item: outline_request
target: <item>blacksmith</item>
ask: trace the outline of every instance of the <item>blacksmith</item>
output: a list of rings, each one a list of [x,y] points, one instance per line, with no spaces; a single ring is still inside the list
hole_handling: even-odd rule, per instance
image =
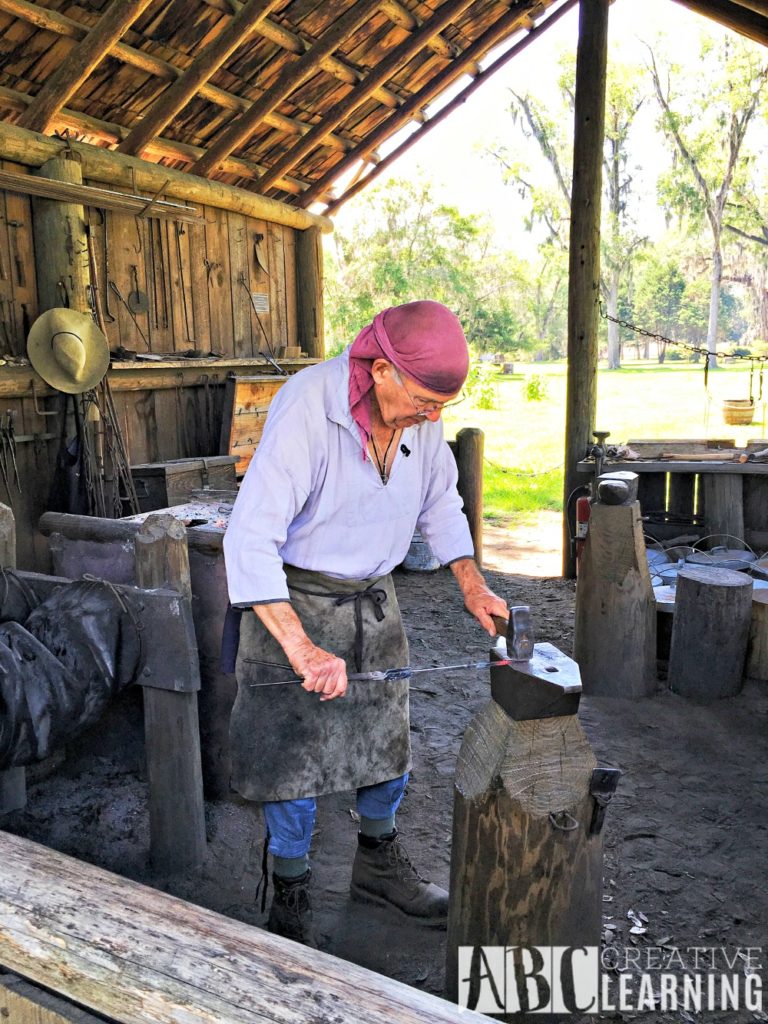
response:
[[[360,827],[351,888],[353,898],[393,906],[428,925],[445,925],[448,894],[415,871],[399,839],[394,819],[407,783],[410,763],[408,681],[348,682],[347,673],[407,666],[409,653],[390,572],[402,562],[417,527],[442,563],[451,567],[467,608],[493,636],[492,614],[507,616],[506,603],[489,590],[473,559],[473,545],[458,493],[456,463],[442,435],[441,411],[459,397],[468,369],[467,343],[455,314],[437,302],[419,301],[382,311],[342,355],[302,371],[285,383],[272,402],[263,436],[241,487],[223,543],[232,607],[244,609],[236,668],[238,693],[231,720],[233,785],[245,798],[263,803],[273,862],[274,893],[268,925],[271,931],[314,945],[309,888],[309,852],[316,796],[356,788]],[[290,678],[295,672],[304,684],[262,685]]]

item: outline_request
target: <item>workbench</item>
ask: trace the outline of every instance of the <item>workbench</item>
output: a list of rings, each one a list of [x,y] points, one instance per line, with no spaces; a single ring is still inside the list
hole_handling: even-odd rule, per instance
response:
[[[768,463],[734,461],[730,453],[724,452],[723,461],[648,459],[629,460],[605,458],[602,471],[623,470],[639,474],[639,498],[643,515],[648,518],[646,532],[661,541],[685,533],[696,532],[700,535],[726,534],[744,541],[759,553],[768,549]],[[578,463],[578,472],[594,477],[596,460],[589,458]]]

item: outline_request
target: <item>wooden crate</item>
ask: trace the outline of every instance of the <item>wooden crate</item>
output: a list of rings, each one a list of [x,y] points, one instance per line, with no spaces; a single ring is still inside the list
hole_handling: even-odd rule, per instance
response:
[[[236,471],[238,478],[245,473],[261,437],[269,406],[274,396],[287,378],[273,375],[232,377],[226,381],[220,452],[237,457]]]
[[[228,455],[181,459],[132,466],[131,471],[139,503],[139,512],[146,512],[186,503],[191,493],[206,488],[229,491],[234,491],[237,486],[235,466],[236,458]]]

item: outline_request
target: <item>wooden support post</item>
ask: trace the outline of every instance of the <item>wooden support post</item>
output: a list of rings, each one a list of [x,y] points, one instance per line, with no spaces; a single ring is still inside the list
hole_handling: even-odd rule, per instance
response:
[[[704,701],[737,695],[742,687],[752,608],[752,579],[743,573],[704,566],[691,565],[680,571],[677,578],[676,598],[668,676],[670,688],[680,695]]]
[[[321,230],[314,227],[310,227],[296,233],[296,283],[297,299],[298,343],[310,358],[325,359],[324,328],[323,259]]]
[[[67,306],[79,312],[87,312],[89,308],[87,295],[90,277],[83,206],[34,196],[32,200],[35,259],[40,312],[56,307]],[[39,174],[50,179],[79,184],[83,183],[82,169],[78,160],[54,158],[48,161],[40,168]]]
[[[582,458],[591,439],[595,416],[598,338],[598,312],[600,265],[600,224],[601,210],[608,16],[610,0],[581,0],[579,11],[579,31],[576,72],[568,302],[568,370],[567,381],[564,492],[564,508],[567,509],[567,498],[582,481],[577,472],[577,463]],[[571,549],[569,525],[564,517],[563,530],[563,575],[569,578],[575,577],[575,556]]]
[[[446,979],[446,997],[456,1001],[459,986],[458,951],[461,946],[600,946],[602,901],[602,834],[589,834],[594,802],[589,789],[596,760],[576,715],[523,721],[512,720],[494,701],[490,701],[468,725],[460,750],[455,779]],[[529,1019],[516,1016],[500,1016],[504,1020]]]
[[[0,815],[21,809],[26,805],[26,771],[24,767],[12,767],[0,771]],[[16,542],[15,519],[13,511],[10,507],[0,503],[0,567],[11,569],[16,568]]]
[[[175,871],[195,871],[201,867],[205,852],[205,830],[197,692],[183,693],[153,688],[151,679],[143,679],[145,731],[150,794],[151,861],[155,869],[164,873]],[[191,590],[185,527],[171,515],[150,515],[135,536],[136,585],[148,589],[167,587],[191,598]]]
[[[584,693],[605,696],[639,698],[651,695],[656,687],[656,605],[645,551],[639,501],[626,505],[607,505],[597,502],[592,506],[586,543],[580,563],[576,595],[576,615],[574,645],[574,657],[580,667]]]
[[[475,559],[479,567],[482,567],[483,555],[483,468],[484,434],[480,428],[465,427],[457,432],[455,453],[458,470],[458,491],[464,503],[464,511],[468,521],[475,549]]]
[[[110,1020],[124,1024],[266,1024],[270,1022],[331,1021],[342,1024],[488,1024],[488,1018],[452,1005],[430,994],[315,950],[195,905],[13,835],[0,833],[0,964]]]
[[[756,680],[762,683],[768,683],[768,590],[762,589],[753,592],[747,658],[745,670],[745,678]]]
[[[742,541],[744,540],[744,523],[742,475],[736,474],[721,474],[709,473],[702,476],[704,491],[705,525],[707,534],[724,535]]]

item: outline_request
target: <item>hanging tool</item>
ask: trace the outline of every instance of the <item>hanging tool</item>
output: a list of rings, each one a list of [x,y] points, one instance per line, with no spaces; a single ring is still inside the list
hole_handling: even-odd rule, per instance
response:
[[[105,281],[109,282],[109,252],[108,223],[105,209],[100,209],[99,212],[102,218],[104,233],[104,273]],[[116,317],[111,312],[109,306],[109,289],[107,286],[104,291],[104,307],[103,314],[106,320],[112,323],[116,321]]]
[[[16,270],[17,282],[19,287],[26,287],[26,279],[23,262],[18,245],[17,234],[18,229],[24,226],[21,221],[13,220],[6,220],[7,225],[14,230],[12,234],[13,257]]]
[[[186,291],[184,279],[183,263],[181,241],[181,235],[186,233],[181,223],[175,220],[174,224],[175,230],[177,261],[178,261],[179,281],[182,297],[186,337],[187,343],[192,341],[190,330]]]
[[[7,447],[6,449],[7,439],[5,425],[5,418],[0,414],[0,473],[10,502],[12,497],[10,485],[9,486],[7,455]]]
[[[281,375],[288,376],[288,372],[276,362],[270,342],[263,325],[252,293],[245,279],[243,272],[241,271],[238,278],[238,283],[245,289],[248,294],[251,305],[264,338],[269,354],[259,349],[258,354],[277,370]]]
[[[14,414],[12,410],[8,408],[7,413],[7,433],[8,445],[12,462],[15,481],[18,492],[22,493],[17,461],[16,442],[14,423]]]
[[[132,264],[130,268],[133,286],[131,291],[128,296],[127,303],[131,311],[135,314],[143,314],[147,313],[149,306],[146,293],[140,290],[138,278],[138,268],[136,264]]]
[[[128,312],[138,332],[148,351],[151,351],[151,345],[141,328],[131,308],[121,292],[118,286],[111,278],[108,283],[110,288],[118,299]]]
[[[148,222],[149,236],[150,263],[152,282],[151,288],[152,294],[152,303],[154,314],[154,327],[159,330],[160,326],[158,299],[157,274],[155,255],[155,239],[154,220],[150,218]]]

